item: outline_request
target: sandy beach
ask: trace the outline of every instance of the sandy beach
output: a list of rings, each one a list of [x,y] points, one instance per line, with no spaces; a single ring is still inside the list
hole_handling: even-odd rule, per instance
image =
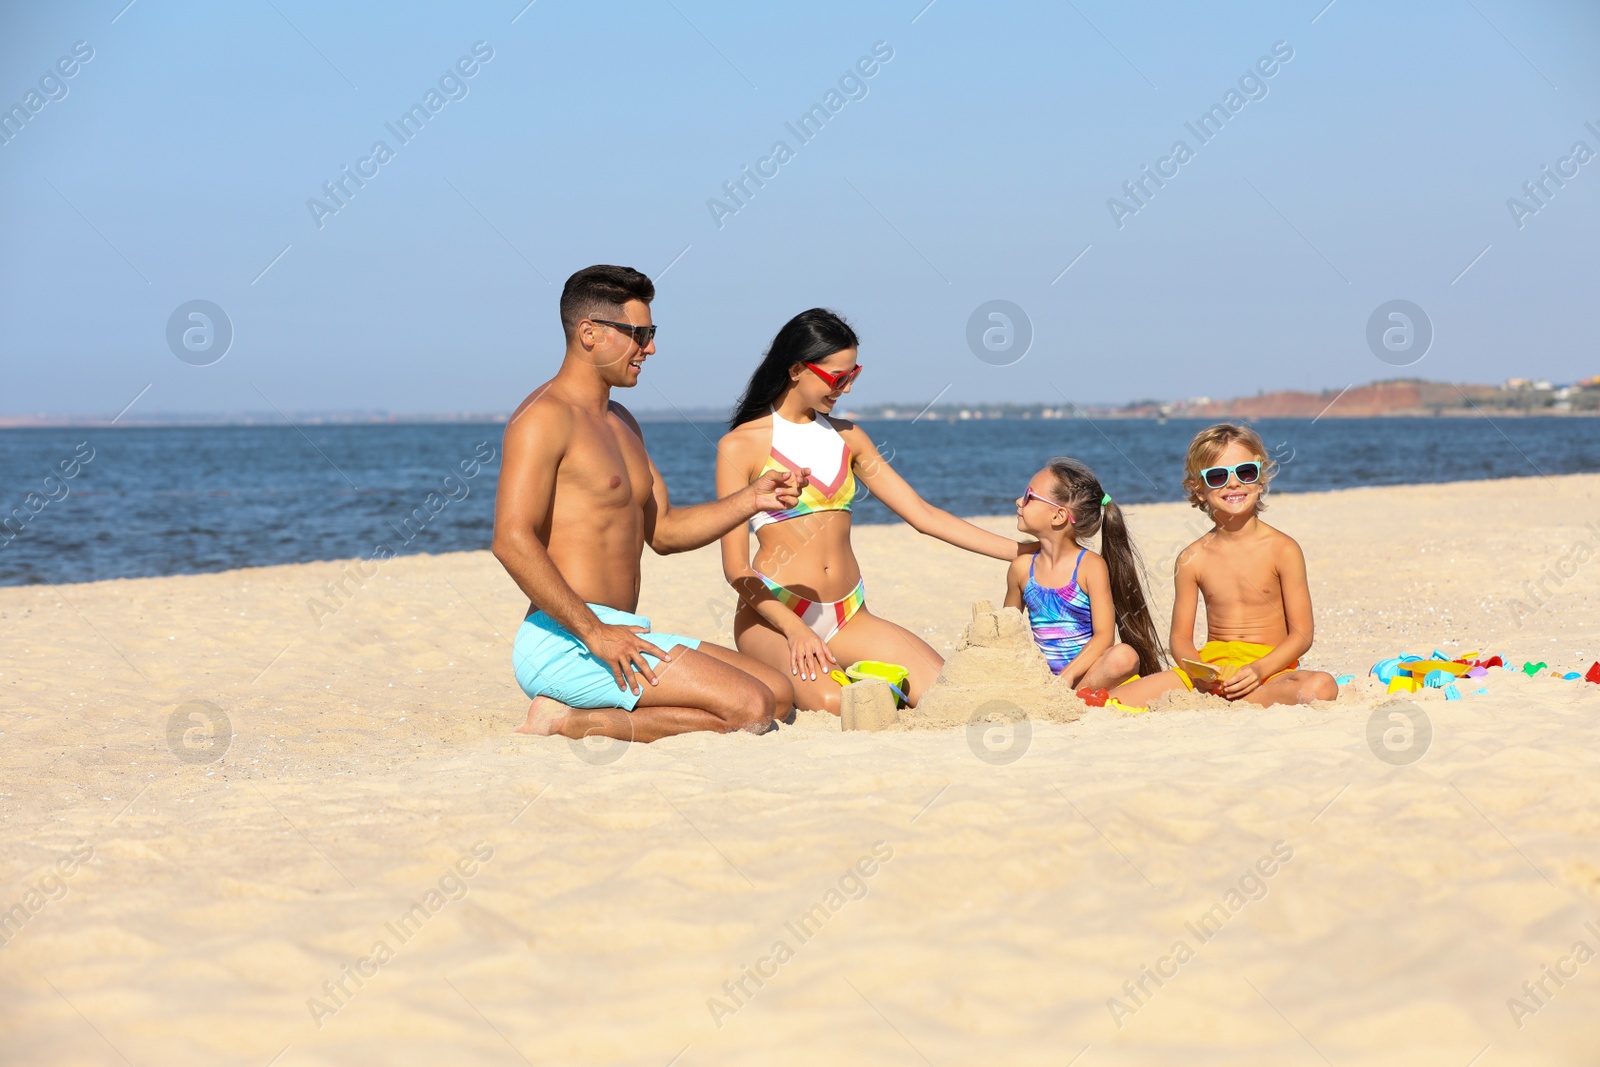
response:
[[[819,713],[766,737],[689,735],[646,746],[601,747],[513,734],[527,707],[510,674],[510,641],[526,604],[488,552],[271,567],[209,575],[0,589],[0,775],[3,779],[0,1062],[24,1064],[816,1064],[1345,1064],[1464,1067],[1595,1064],[1600,1041],[1600,686],[1550,677],[1600,660],[1600,474],[1270,497],[1265,517],[1304,545],[1319,625],[1306,666],[1356,678],[1332,705],[1263,709],[1198,698],[1132,717],[1067,701],[1009,731],[910,723],[882,733],[847,732]],[[952,649],[978,601],[1002,599],[1003,568],[898,527],[856,529],[871,608]],[[1533,677],[1497,669],[1457,702],[1432,689],[1414,696],[1432,734],[1418,752],[1379,758],[1368,725],[1385,696],[1365,672],[1380,657],[1437,650],[1546,663]],[[731,643],[732,600],[713,549],[645,563],[642,610],[661,628]],[[1206,526],[1190,507],[1130,506],[1164,634],[1173,554]]]

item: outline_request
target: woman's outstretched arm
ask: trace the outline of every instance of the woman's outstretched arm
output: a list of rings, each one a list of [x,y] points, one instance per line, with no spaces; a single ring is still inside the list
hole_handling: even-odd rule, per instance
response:
[[[862,428],[853,425],[841,432],[853,454],[854,469],[858,479],[893,512],[919,532],[972,552],[1004,560],[1011,560],[1020,555],[1037,550],[1036,542],[1019,542],[985,530],[928,503],[892,468]]]

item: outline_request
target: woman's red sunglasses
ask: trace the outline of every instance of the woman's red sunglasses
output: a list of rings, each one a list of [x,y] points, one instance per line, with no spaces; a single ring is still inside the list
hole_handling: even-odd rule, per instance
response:
[[[832,373],[813,363],[804,361],[803,365],[812,371],[828,384],[831,390],[835,391],[840,390],[848,386],[861,374],[863,367],[859,364],[847,371],[836,373]]]

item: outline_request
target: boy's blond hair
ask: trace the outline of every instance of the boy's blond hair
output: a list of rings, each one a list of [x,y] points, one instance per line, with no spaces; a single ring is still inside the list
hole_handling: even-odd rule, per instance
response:
[[[1261,437],[1250,427],[1222,422],[1198,432],[1188,446],[1183,484],[1189,504],[1203,511],[1207,510],[1203,498],[1204,488],[1199,478],[1200,471],[1213,464],[1217,458],[1230,444],[1239,443],[1252,450],[1262,464],[1261,484],[1264,497],[1277,465],[1271,460]],[[1265,510],[1267,506],[1263,498],[1257,505],[1257,512]]]

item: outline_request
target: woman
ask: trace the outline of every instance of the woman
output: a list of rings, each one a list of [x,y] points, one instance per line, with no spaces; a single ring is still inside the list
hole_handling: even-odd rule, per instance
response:
[[[868,611],[860,569],[850,543],[851,507],[858,482],[918,531],[964,549],[1008,561],[1033,548],[979,528],[925,502],[888,464],[861,427],[829,414],[862,370],[857,360],[858,337],[844,320],[827,309],[809,309],[790,320],[778,333],[739,402],[719,446],[716,479],[719,496],[742,488],[770,469],[806,472],[810,481],[793,510],[758,515],[750,522],[759,542],[752,562],[748,533],[740,527],[721,540],[724,575],[740,597],[734,630],[738,651],[791,674],[797,707],[839,714],[841,686],[828,675],[832,669],[866,659],[896,663],[909,669],[908,702],[914,706],[942,668],[943,658],[919,636]]]

